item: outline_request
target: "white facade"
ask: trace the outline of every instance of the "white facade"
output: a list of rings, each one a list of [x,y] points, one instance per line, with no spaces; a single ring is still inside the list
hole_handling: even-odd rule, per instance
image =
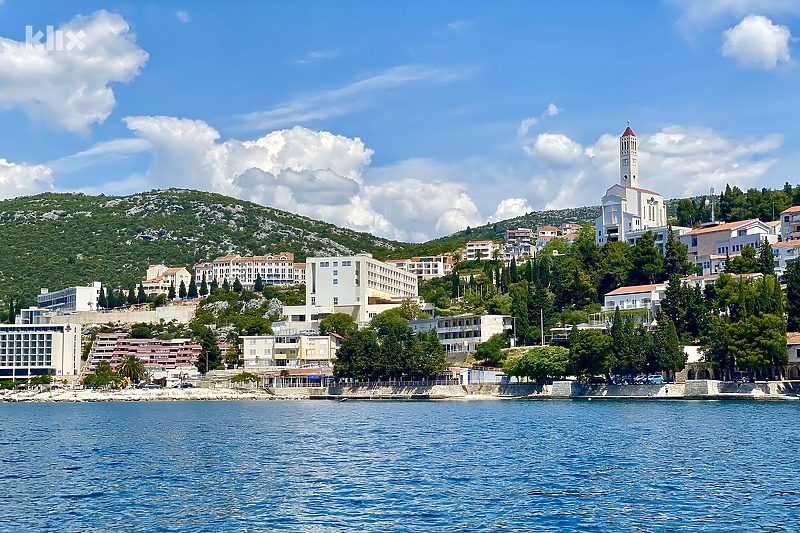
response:
[[[388,260],[385,262],[401,270],[409,272],[417,276],[421,280],[428,280],[445,276],[452,273],[455,262],[451,256],[441,255],[443,256],[434,256],[414,257],[410,259],[402,259]]]
[[[765,239],[773,245],[777,242],[778,236],[774,234],[769,226],[757,219],[751,219],[743,221],[733,222],[710,226],[701,227],[687,232],[680,236],[681,242],[687,245],[689,258],[698,257],[702,258],[714,255],[738,255],[746,245],[758,250]]]
[[[409,321],[409,325],[415,333],[419,332],[428,331],[435,328],[439,339],[447,353],[474,353],[479,343],[486,342],[493,335],[507,331],[511,332],[513,328],[513,318],[505,315],[459,315],[461,316],[441,317]]]
[[[92,311],[96,310],[97,304],[102,286],[101,282],[94,282],[86,286],[77,286],[51,292],[47,288],[42,288],[40,293],[37,297],[37,301],[40,306],[51,311],[63,313],[67,313],[83,311]]]
[[[306,365],[317,366],[331,366],[338,346],[338,340],[332,336],[324,335],[313,335],[293,334],[291,335],[276,335],[244,336],[240,337],[241,342],[240,347],[244,363],[244,370],[264,369],[277,366],[298,367]]]
[[[294,263],[293,267],[294,273],[294,284],[306,284],[306,263]]]
[[[800,258],[800,238],[786,242],[779,242],[772,245],[774,258],[775,258],[775,274],[780,277],[785,275],[788,265]]]
[[[505,241],[507,245],[516,245],[529,244],[535,240],[533,237],[533,230],[526,228],[518,228],[516,229],[507,229],[505,232]]]
[[[649,229],[664,228],[668,225],[666,206],[663,198],[659,193],[645,189],[639,188],[638,163],[638,141],[629,126],[620,138],[620,182],[609,188],[601,202],[601,215],[595,220],[596,240],[597,244],[602,245],[608,242],[618,241],[627,242],[629,234]]]
[[[191,282],[191,275],[185,267],[168,267],[162,264],[156,265],[149,265],[147,270],[145,279],[141,283],[142,287],[146,295],[151,296],[151,295],[168,294],[170,287],[174,287],[177,296],[182,282],[187,291]]]
[[[77,324],[0,324],[0,379],[11,379],[22,380],[41,375],[49,374],[56,378],[76,378],[79,372],[81,357],[81,326]]]
[[[641,310],[658,311],[659,303],[665,292],[668,284],[666,283],[639,285],[635,286],[621,287],[610,292],[605,295],[603,311],[608,312],[613,312],[618,308],[621,310]]]
[[[670,226],[661,226],[663,227],[650,228],[626,233],[626,239],[629,245],[634,246],[648,231],[654,235],[654,246],[660,250],[664,255],[666,252],[666,244],[669,237]],[[676,226],[671,227],[673,237],[678,240],[680,236],[692,230],[691,228]]]
[[[199,287],[202,282],[203,274],[209,285],[215,278],[221,287],[226,279],[231,286],[237,278],[244,288],[252,289],[257,277],[260,277],[264,285],[291,285],[296,283],[296,275],[299,274],[302,278],[302,272],[296,273],[293,253],[285,252],[260,256],[244,257],[234,254],[220,257],[208,263],[201,263],[195,266],[195,280]]]
[[[466,243],[466,261],[482,260],[492,260],[495,250],[498,250],[498,246],[491,240],[483,240],[479,241],[471,241]]]
[[[785,242],[796,239],[800,239],[800,206],[793,206],[781,212],[780,217],[780,232],[781,240]]]

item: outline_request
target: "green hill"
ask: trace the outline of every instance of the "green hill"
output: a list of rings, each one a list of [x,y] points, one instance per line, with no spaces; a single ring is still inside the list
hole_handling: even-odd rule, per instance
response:
[[[161,263],[191,267],[197,263],[230,253],[246,255],[285,251],[294,252],[296,260],[301,261],[308,255],[369,252],[378,257],[403,249],[406,245],[267,207],[217,194],[196,191],[171,189],[117,197],[76,194],[46,194],[0,201],[0,297],[4,303],[10,295],[18,295],[25,304],[34,303],[41,286],[54,290],[75,285],[84,285],[96,280],[113,287],[138,283],[143,277],[148,264]]]

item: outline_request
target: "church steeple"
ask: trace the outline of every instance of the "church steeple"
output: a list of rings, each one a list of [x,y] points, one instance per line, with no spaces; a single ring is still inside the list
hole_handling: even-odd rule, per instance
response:
[[[627,126],[620,139],[620,184],[626,187],[638,187],[638,142],[636,137],[630,126],[630,121],[627,121]]]

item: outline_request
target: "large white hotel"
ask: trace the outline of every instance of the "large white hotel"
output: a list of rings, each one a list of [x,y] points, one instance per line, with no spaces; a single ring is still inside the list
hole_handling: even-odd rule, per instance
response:
[[[57,324],[41,323],[42,309],[23,309],[16,324],[0,324],[0,379],[24,380],[34,377],[48,374],[57,378],[77,378],[81,359],[81,326],[77,324]]]

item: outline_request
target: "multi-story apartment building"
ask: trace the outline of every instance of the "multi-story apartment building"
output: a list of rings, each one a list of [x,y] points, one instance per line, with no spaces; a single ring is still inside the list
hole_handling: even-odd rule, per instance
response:
[[[193,366],[201,352],[201,346],[188,339],[175,339],[169,340],[118,338],[112,354],[111,364],[112,368],[116,367],[122,359],[130,355],[134,355],[144,362],[146,366],[152,369],[170,369]]]
[[[107,361],[110,365],[114,360],[114,352],[119,340],[127,338],[128,333],[98,333],[92,345],[84,372],[95,372],[98,364],[102,361]]]
[[[552,238],[558,236],[558,228],[554,226],[550,225],[546,225],[537,227],[537,235],[536,233],[537,240],[546,237]]]
[[[409,325],[415,333],[436,329],[440,342],[444,345],[446,353],[461,353],[466,354],[475,352],[477,345],[488,340],[492,335],[513,330],[513,317],[505,315],[458,315],[460,316],[440,317],[409,321]]]
[[[170,287],[174,288],[177,295],[182,282],[187,290],[191,282],[191,275],[185,267],[169,267],[163,264],[148,265],[145,279],[141,283],[145,294],[149,296],[163,294],[168,294]]]
[[[518,228],[514,229],[507,229],[505,232],[505,241],[506,245],[520,245],[529,244],[535,240],[532,230],[527,228]]]
[[[780,217],[780,232],[781,240],[784,242],[800,238],[800,206],[793,206],[781,212]]]
[[[226,280],[232,285],[237,278],[244,288],[251,289],[259,275],[264,285],[291,285],[296,283],[296,276],[293,253],[287,252],[260,256],[244,257],[235,254],[219,257],[211,262],[198,264],[195,268],[195,279],[198,284],[202,283],[203,274],[208,283],[215,279],[220,286]]]
[[[316,321],[329,314],[339,312],[350,314],[357,323],[367,323],[375,314],[400,305],[404,299],[416,299],[418,295],[418,281],[416,275],[399,269],[387,263],[373,259],[370,254],[360,254],[353,256],[321,257],[306,258],[306,306],[284,306],[283,312],[292,328],[305,329],[313,329]]]
[[[0,379],[25,380],[29,378],[48,374],[56,378],[77,378],[81,359],[81,325],[75,324],[20,323],[13,324],[0,324]],[[23,309],[23,320],[25,314]]]
[[[495,252],[502,254],[498,245],[490,240],[482,240],[478,241],[471,241],[466,244],[466,261],[483,260],[492,260],[495,256]]]
[[[785,275],[787,267],[793,262],[800,258],[800,239],[793,239],[793,240],[775,243],[772,247],[775,260],[775,274],[781,277]]]
[[[564,223],[561,228],[561,235],[565,236],[572,235],[577,235],[581,229],[581,225],[576,223]]]
[[[390,259],[385,262],[390,264],[401,270],[409,272],[415,275],[421,280],[427,280],[445,276],[452,273],[455,262],[451,256],[446,255],[436,256],[414,257],[410,259]]]
[[[240,337],[240,348],[244,362],[244,370],[253,370],[279,366],[293,367],[310,366],[331,366],[337,350],[339,341],[335,336],[321,335],[291,334],[280,334],[276,335],[246,336]]]
[[[306,263],[294,263],[293,267],[294,275],[294,284],[306,284]]]
[[[86,286],[76,286],[50,292],[47,288],[42,288],[40,293],[37,297],[37,301],[40,306],[50,311],[61,313],[69,313],[96,310],[97,304],[102,286],[101,282],[94,282]]]
[[[769,226],[757,219],[704,226],[687,232],[679,237],[682,243],[687,244],[689,260],[703,268],[703,274],[710,274],[719,273],[724,266],[725,258],[740,255],[744,247],[750,246],[758,250],[765,239],[773,246],[777,241],[778,236],[774,234]]]

